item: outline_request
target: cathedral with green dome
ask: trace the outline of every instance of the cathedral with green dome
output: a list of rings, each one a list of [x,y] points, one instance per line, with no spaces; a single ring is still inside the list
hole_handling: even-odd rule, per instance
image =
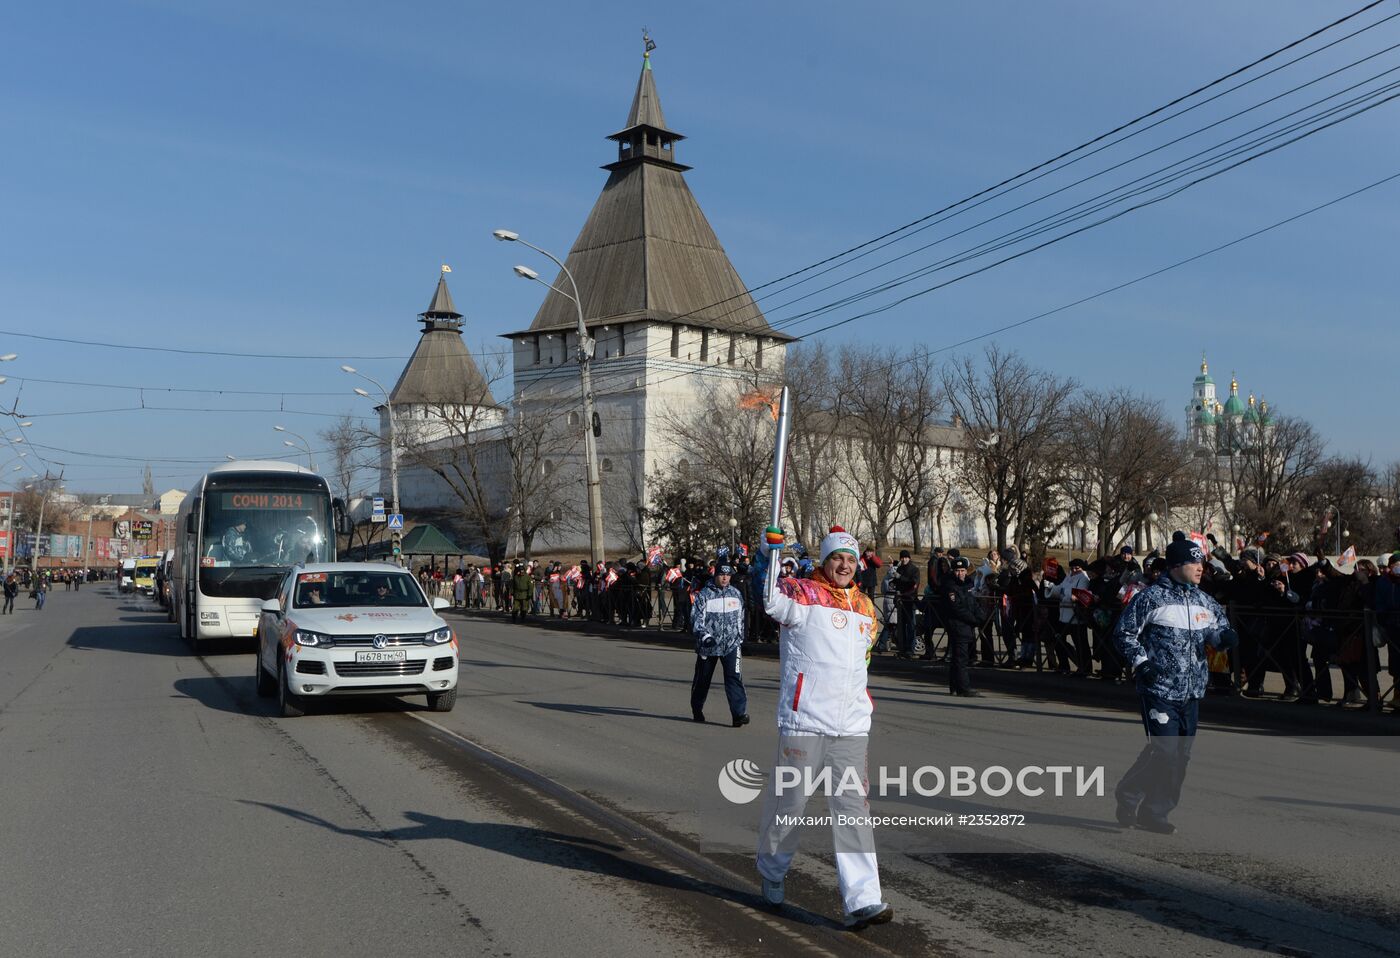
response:
[[[1216,385],[1203,354],[1199,373],[1194,382],[1191,402],[1186,406],[1187,433],[1196,454],[1200,456],[1227,455],[1250,443],[1255,435],[1272,426],[1272,417],[1267,402],[1257,400],[1251,392],[1246,402],[1240,398],[1238,379],[1232,375],[1228,396],[1222,404],[1218,398]]]

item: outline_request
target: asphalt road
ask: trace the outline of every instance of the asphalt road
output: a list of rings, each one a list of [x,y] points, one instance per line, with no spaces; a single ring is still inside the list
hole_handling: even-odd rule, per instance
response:
[[[344,700],[287,721],[253,693],[250,651],[194,657],[149,602],[95,588],[51,594],[47,609],[0,619],[0,953],[7,955],[382,955],[434,950],[473,955],[953,954],[958,955],[1400,955],[1400,871],[1392,866],[1400,807],[1395,741],[1248,735],[1211,726],[1208,705],[1173,837],[1115,827],[1111,784],[1142,743],[1137,719],[1120,711],[1032,702],[1003,694],[962,701],[916,678],[877,678],[871,776],[877,766],[1105,764],[1109,796],[872,798],[876,814],[1025,814],[1023,827],[892,827],[876,831],[886,896],[896,909],[896,922],[856,935],[840,931],[829,838],[819,829],[807,836],[789,881],[789,906],[775,913],[759,906],[749,852],[758,805],[732,806],[719,797],[715,774],[728,758],[772,763],[776,662],[745,661],[753,725],[730,729],[718,679],[702,726],[689,721],[690,654],[633,639],[580,635],[477,619],[459,621],[465,669],[456,711],[436,716],[416,700]]]

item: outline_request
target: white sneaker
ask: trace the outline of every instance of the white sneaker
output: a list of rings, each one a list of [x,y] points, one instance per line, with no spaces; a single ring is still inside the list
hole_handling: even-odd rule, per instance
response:
[[[845,919],[845,926],[847,930],[858,931],[872,925],[887,923],[893,918],[893,912],[892,907],[882,901],[877,903],[861,908],[847,915]]]
[[[770,904],[775,906],[783,904],[785,897],[784,882],[781,880],[773,881],[761,876],[762,894],[765,900]]]

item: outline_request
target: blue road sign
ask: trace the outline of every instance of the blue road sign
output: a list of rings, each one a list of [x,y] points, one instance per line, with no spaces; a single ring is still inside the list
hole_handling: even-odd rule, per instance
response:
[[[403,529],[403,514],[390,514],[388,518],[388,529]]]

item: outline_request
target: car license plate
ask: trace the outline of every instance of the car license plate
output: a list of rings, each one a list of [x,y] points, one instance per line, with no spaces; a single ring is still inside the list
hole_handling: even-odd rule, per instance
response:
[[[357,651],[355,657],[356,663],[374,663],[407,662],[407,648],[399,650],[381,650]]]

